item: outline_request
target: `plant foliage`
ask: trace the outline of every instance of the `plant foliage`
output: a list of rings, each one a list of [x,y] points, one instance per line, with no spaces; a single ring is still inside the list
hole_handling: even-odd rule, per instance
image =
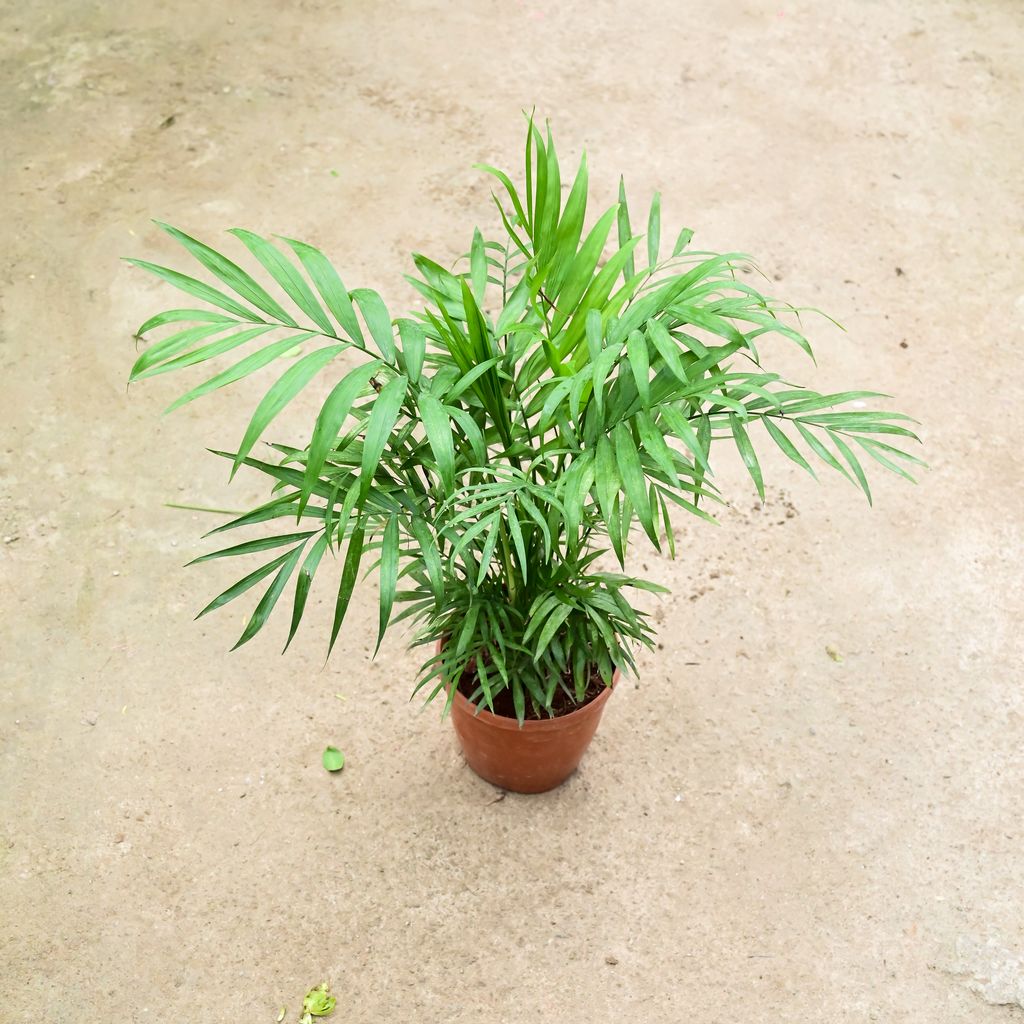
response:
[[[550,710],[560,687],[573,701],[583,700],[593,668],[609,683],[615,670],[632,667],[635,645],[652,643],[652,627],[628,597],[631,590],[662,590],[653,583],[598,569],[600,555],[610,550],[622,567],[633,529],[641,529],[655,548],[675,555],[674,525],[680,515],[706,518],[719,498],[710,459],[720,443],[735,446],[762,500],[765,488],[757,450],[768,443],[809,473],[823,466],[846,477],[871,498],[865,467],[870,462],[910,479],[908,416],[863,408],[873,391],[820,394],[787,382],[763,366],[759,349],[780,339],[812,354],[793,307],[763,295],[737,275],[750,257],[693,250],[688,228],[663,252],[659,196],[654,197],[643,234],[635,234],[622,183],[617,202],[588,224],[588,170],[585,156],[566,191],[553,139],[529,121],[523,184],[491,166],[501,235],[489,240],[478,229],[456,272],[415,253],[412,282],[425,304],[409,316],[393,318],[376,291],[347,288],[323,252],[303,242],[232,231],[261,269],[256,277],[202,242],[162,223],[216,284],[140,260],[130,261],[178,288],[202,306],[167,310],[142,323],[136,335],[149,342],[131,370],[134,381],[228,357],[229,364],[173,402],[178,407],[272,365],[284,366],[254,411],[237,451],[215,453],[264,474],[272,485],[270,500],[212,531],[216,535],[273,522],[280,532],[224,547],[195,561],[254,555],[266,560],[202,609],[204,615],[262,585],[263,590],[236,647],[255,637],[291,585],[290,643],[302,619],[314,578],[329,564],[339,565],[329,646],[334,647],[361,574],[379,570],[379,645],[388,625],[408,618],[418,626],[415,644],[444,647],[424,663],[417,686],[433,697],[473,673],[477,700],[487,707],[507,688],[519,719]],[[273,443],[270,459],[253,454],[277,415],[305,389],[314,386],[326,393],[309,437],[299,448]]]

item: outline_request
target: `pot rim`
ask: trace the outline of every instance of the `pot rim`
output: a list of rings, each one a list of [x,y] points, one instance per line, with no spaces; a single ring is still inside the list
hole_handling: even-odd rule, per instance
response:
[[[453,701],[453,710],[456,703],[469,715],[484,722],[491,727],[518,731],[550,731],[570,727],[570,724],[599,711],[620,679],[620,673],[616,668],[611,684],[606,686],[595,698],[582,706],[567,714],[545,719],[526,719],[521,727],[517,719],[494,714],[484,707],[478,707],[456,688]]]

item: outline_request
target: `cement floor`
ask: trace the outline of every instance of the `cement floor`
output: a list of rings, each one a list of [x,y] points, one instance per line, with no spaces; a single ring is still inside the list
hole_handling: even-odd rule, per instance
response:
[[[655,2],[193,2],[105,3],[0,4],[3,209],[0,442],[0,1020],[14,1022],[270,1022],[322,979],[333,981],[339,1021],[357,1022],[890,1022],[995,1024],[1013,1019],[1014,954],[1024,952],[1024,700],[1021,687],[1022,391],[1022,5],[1006,0]],[[326,248],[352,283],[378,288],[396,311],[413,299],[402,278],[410,249],[449,259],[466,250],[474,223],[490,224],[489,185],[473,162],[518,166],[524,106],[552,118],[563,153],[588,148],[594,184],[612,198],[620,170],[637,198],[662,190],[667,224],[693,227],[702,247],[752,251],[789,301],[824,307],[848,328],[813,327],[821,369],[780,357],[808,385],[877,387],[920,420],[931,470],[916,488],[876,474],[873,510],[838,478],[819,488],[782,459],[764,456],[771,487],[763,510],[733,464],[723,474],[735,502],[720,527],[689,526],[678,560],[640,559],[675,595],[659,605],[663,646],[613,701],[581,772],[547,797],[501,799],[462,765],[448,724],[406,700],[417,663],[393,636],[370,662],[371,593],[325,669],[326,587],[290,654],[278,658],[284,623],[230,657],[244,608],[192,623],[193,613],[232,578],[230,566],[183,570],[209,517],[165,508],[166,501],[239,507],[259,492],[248,477],[227,490],[223,466],[202,449],[236,444],[260,383],[161,420],[178,380],[125,390],[134,328],[170,296],[118,256],[182,259],[148,221],[155,216],[215,242],[232,225],[301,237]],[[313,399],[282,417],[280,436],[300,438]],[[319,754],[331,742],[349,755],[344,773],[328,777]]]

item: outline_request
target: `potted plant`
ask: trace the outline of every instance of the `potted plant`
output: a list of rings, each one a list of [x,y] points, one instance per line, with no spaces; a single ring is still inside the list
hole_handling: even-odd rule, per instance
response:
[[[428,651],[413,691],[443,697],[471,767],[506,789],[537,792],[559,784],[576,766],[620,671],[633,669],[636,645],[652,646],[652,626],[629,596],[637,590],[663,591],[658,584],[608,569],[612,558],[621,570],[637,530],[659,551],[675,554],[674,518],[690,515],[713,521],[709,509],[722,500],[712,474],[712,454],[733,444],[763,501],[764,487],[756,446],[768,443],[813,475],[812,464],[825,465],[869,493],[865,459],[909,479],[908,416],[864,408],[873,392],[822,394],[788,383],[762,364],[760,349],[781,340],[812,354],[803,333],[782,317],[798,310],[765,296],[736,273],[752,265],[745,254],[698,252],[684,229],[667,253],[661,243],[660,199],[653,197],[644,234],[634,233],[622,183],[617,200],[587,228],[588,174],[585,156],[566,191],[553,140],[529,120],[523,186],[488,165],[501,190],[495,201],[502,231],[495,239],[474,231],[469,251],[452,271],[420,254],[412,257],[423,308],[394,319],[376,291],[347,288],[322,251],[288,237],[272,242],[248,230],[231,231],[255,260],[256,274],[174,227],[159,225],[195,258],[216,284],[140,260],[129,260],[200,301],[154,315],[136,333],[149,343],[131,370],[132,381],[193,367],[232,353],[232,363],[176,399],[174,409],[276,363],[285,367],[258,404],[236,451],[214,453],[267,477],[270,500],[212,530],[215,536],[260,526],[259,535],[194,560],[257,556],[261,562],[199,612],[204,615],[263,586],[236,647],[255,637],[292,584],[288,647],[300,623],[314,579],[337,566],[330,649],[335,645],[361,574],[376,568],[379,582],[378,648],[388,626],[408,619],[418,627],[412,643]],[[255,449],[280,411],[308,386],[326,394],[309,435],[258,457]]]

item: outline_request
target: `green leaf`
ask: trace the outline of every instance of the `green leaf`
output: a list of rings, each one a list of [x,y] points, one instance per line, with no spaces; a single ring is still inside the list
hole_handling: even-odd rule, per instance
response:
[[[644,412],[639,412],[635,418],[643,450],[648,455],[654,460],[665,475],[668,483],[672,486],[678,485],[679,479],[672,452],[667,444],[661,431],[655,423],[651,416]]]
[[[656,266],[658,260],[660,244],[661,197],[659,192],[655,192],[653,196],[648,219],[647,246],[648,265],[652,268]]]
[[[331,336],[335,336],[330,321],[302,276],[290,261],[272,244],[253,232],[236,228],[228,232],[238,237],[300,309],[324,332]]]
[[[398,376],[384,386],[373,405],[366,429],[361,465],[360,484],[360,494],[365,498],[369,491],[382,454],[390,438],[407,392],[408,381],[405,376]]]
[[[525,243],[509,219],[497,196],[492,193],[492,198],[498,211],[502,223],[510,238],[515,244],[522,255],[528,259],[533,257],[530,247]]]
[[[614,428],[613,437],[616,459],[625,492],[636,512],[642,526],[656,548],[659,548],[659,539],[653,525],[653,516],[644,475],[637,448],[631,432],[625,424],[621,423]]]
[[[138,368],[147,362],[148,357],[155,357],[157,346],[163,346],[163,341],[152,348],[138,361],[133,369],[132,380],[139,380],[186,368],[215,358],[273,330],[277,329],[276,325],[262,325],[243,330],[229,336],[199,347],[174,358],[167,359],[170,352],[165,349],[160,352],[160,358],[167,360],[138,372]],[[175,350],[185,346],[174,345]]]
[[[857,441],[863,448],[865,444],[871,447],[880,450],[898,458],[908,461],[923,468],[927,468],[927,463],[915,456],[907,452],[873,438],[863,438],[854,436],[853,440]]]
[[[566,273],[569,269],[576,254],[582,232],[586,209],[588,192],[588,171],[585,153],[581,159],[578,171],[557,227],[553,250],[550,256],[552,268],[548,286],[556,295]]]
[[[302,554],[304,544],[300,544],[291,552],[278,571],[277,575],[248,620],[239,639],[231,650],[236,650],[251,639],[262,629],[283,591]]]
[[[130,372],[130,382],[156,374],[150,368],[163,361],[171,358],[195,342],[200,341],[238,325],[238,321],[225,317],[223,321],[191,327],[175,333],[151,344],[139,355]],[[251,329],[251,332],[239,332],[252,338],[275,328],[272,324]],[[176,363],[171,369],[181,365]]]
[[[313,535],[316,531],[305,531],[291,534],[260,538],[222,549],[197,557],[186,564],[188,567],[224,557],[232,557],[251,554],[301,541]]]
[[[580,525],[585,512],[585,504],[589,496],[595,480],[595,466],[593,452],[584,452],[580,458],[575,461],[569,471],[561,479],[565,491],[564,506],[566,511],[565,520],[566,532],[574,549],[576,545]]]
[[[865,474],[861,465],[847,444],[834,431],[829,431],[829,436],[839,452],[849,465],[866,497],[869,505],[873,504],[870,488]]]
[[[291,515],[294,511],[293,505],[298,495],[293,492],[278,497],[245,513],[233,512],[224,510],[206,509],[197,506],[179,505],[168,505],[188,510],[216,512],[237,517],[206,532],[203,536],[208,537],[233,529]],[[307,514],[311,517],[322,517],[322,509],[310,509]]]
[[[603,347],[602,343],[603,327],[600,311],[592,309],[587,312],[585,320],[585,332],[591,363],[599,357]]]
[[[488,373],[497,365],[500,357],[496,356],[476,365],[456,381],[445,396],[449,402],[454,402],[481,377]]]
[[[335,319],[351,340],[361,346],[365,343],[349,294],[335,269],[325,255],[317,249],[305,243],[288,238],[281,239],[292,248]]]
[[[472,291],[477,303],[483,303],[487,280],[487,269],[486,254],[483,239],[479,229],[475,227],[470,255],[471,269]]]
[[[665,499],[659,491],[658,499],[663,522],[663,527],[666,538],[670,559],[674,560],[676,556],[675,536],[669,514],[668,508]]]
[[[231,317],[208,310],[192,309],[172,309],[153,316],[144,322],[135,332],[135,337],[140,338],[151,330],[170,323],[184,322],[237,324],[237,320]]]
[[[546,261],[550,256],[550,249],[554,241],[555,229],[559,219],[561,196],[560,168],[549,126],[547,134],[546,157],[546,191],[543,208],[540,212],[539,221],[535,217],[534,228],[535,247]]]
[[[484,171],[499,180],[505,188],[513,205],[514,211],[522,224],[527,225],[528,220],[518,192],[507,174],[489,165],[476,163],[475,168]]]
[[[495,517],[493,523],[488,532],[479,560],[479,569],[477,575],[476,584],[479,588],[488,574],[499,535],[501,521],[499,517]]]
[[[519,565],[524,584],[528,583],[528,561],[524,538],[519,520],[516,514],[514,502],[509,500],[505,507],[510,536],[512,540],[519,559]]]
[[[795,423],[800,433],[812,451],[828,465],[839,472],[849,480],[854,482],[847,470],[823,444],[808,427],[796,419]]]
[[[419,395],[418,402],[424,428],[430,448],[434,456],[445,492],[450,494],[454,489],[455,454],[450,421],[447,413],[441,402],[429,393],[424,392]]]
[[[325,770],[329,772],[337,772],[343,769],[345,765],[345,756],[339,749],[333,746],[328,746],[323,750],[322,760],[322,764]],[[314,1015],[324,1015],[324,1013],[318,1013],[314,1011],[308,1011],[314,1013]]]
[[[681,230],[673,247],[672,254],[673,257],[679,256],[686,248],[692,239],[694,233],[690,228],[685,228]]]
[[[397,586],[398,572],[399,537],[397,516],[391,515],[388,520],[383,536],[380,566],[379,628],[374,655],[379,651],[380,645],[390,620]]]
[[[754,483],[761,501],[765,500],[765,493],[762,473],[755,452],[744,427],[740,419],[735,414],[729,414],[730,427],[738,450],[745,465]]]
[[[646,327],[646,336],[654,345],[665,364],[677,379],[684,383],[690,383],[681,360],[677,344],[663,323],[656,320],[650,320]]]
[[[498,518],[498,513],[494,512],[484,518],[476,520],[458,535],[458,538],[452,546],[449,558],[450,563],[469,548],[470,543],[495,524]]]
[[[315,423],[305,467],[299,510],[304,508],[312,493],[315,482],[321,475],[328,453],[337,440],[341,428],[355,401],[367,387],[371,378],[381,365],[380,361],[376,360],[351,370],[333,389],[322,407]]]
[[[472,595],[469,595],[469,607],[464,616],[462,628],[459,633],[456,644],[455,651],[456,656],[468,653],[469,644],[473,636],[480,610],[479,604],[474,601]]]
[[[426,344],[426,336],[421,326],[414,321],[406,319],[400,319],[398,325],[406,371],[410,381],[414,386],[419,383],[425,356]]]
[[[332,531],[340,546],[345,537],[352,514],[359,498],[359,486],[355,485],[348,488],[341,508],[338,514],[337,522],[332,526],[329,515],[327,519],[327,528],[329,535]]]
[[[291,624],[284,650],[288,648],[296,632],[302,618],[312,581],[324,553],[328,546],[329,538],[325,532],[313,545],[304,560],[296,583]]]
[[[335,1007],[336,1003],[335,997],[329,994],[329,985],[326,981],[319,986],[309,991],[303,999],[303,1012],[312,1016],[325,1016],[331,1013]]]
[[[435,605],[440,602],[444,594],[444,578],[440,558],[435,541],[425,521],[420,516],[414,516],[411,521],[411,529],[419,547],[419,552],[425,567],[435,599]]]
[[[808,416],[802,415],[797,418],[801,420],[830,428],[858,431],[872,431],[889,421],[904,421],[915,422],[911,417],[900,414],[875,411],[845,411],[834,413],[818,413]]]
[[[592,369],[593,389],[593,398],[599,415],[603,415],[606,379],[608,375],[616,365],[620,355],[620,347],[616,345],[603,349],[593,364]]]
[[[471,415],[467,410],[454,407],[447,407],[446,412],[461,428],[471,448],[474,457],[480,465],[485,464],[489,460],[483,433]]]
[[[303,479],[302,473],[295,468],[283,465],[276,465],[260,461],[250,456],[243,461],[245,465],[256,469],[263,473],[288,486],[301,488]],[[211,453],[223,458],[234,461],[234,453],[222,452],[214,449],[208,449]],[[322,497],[327,497],[329,493],[327,486],[317,484],[313,492]]]
[[[887,456],[891,454],[919,463],[921,462],[908,454],[872,439],[855,436],[854,441],[873,459],[885,468],[915,484],[915,478],[902,467]]]
[[[529,496],[526,490],[520,490],[519,495],[519,501],[529,517],[538,525],[545,541],[545,557],[550,558],[552,543],[551,530],[545,519]],[[551,513],[557,517],[564,515],[552,504]]]
[[[357,303],[372,337],[385,360],[390,364],[395,363],[395,349],[392,325],[390,316],[379,294],[369,289],[361,288],[352,291],[351,296]]]
[[[810,465],[780,428],[765,415],[761,421],[772,438],[787,457],[814,477],[815,473]]]
[[[353,531],[349,542],[339,587],[328,650],[329,655],[336,641],[345,617],[355,586],[362,555],[365,535],[363,526],[359,524]]]
[[[629,215],[624,183],[624,178],[620,176],[618,199],[617,224],[619,249],[622,249],[632,238]],[[635,269],[634,258],[631,251],[625,262],[623,273],[623,278],[627,281],[635,275]]]
[[[292,399],[296,397],[312,379],[321,370],[338,355],[347,349],[348,345],[334,345],[311,352],[296,362],[273,384],[257,407],[251,419],[233,463],[231,473],[232,477],[268,426]]]
[[[155,221],[158,227],[177,240],[205,267],[242,297],[275,319],[290,327],[299,327],[296,322],[251,276],[231,261],[211,248],[177,229],[159,221]]]
[[[565,332],[565,341],[561,348],[562,353],[572,351],[578,343],[583,331],[585,314],[592,308],[602,309],[603,313],[617,311],[638,289],[645,275],[637,275],[630,279],[616,294],[610,304],[608,300],[616,279],[633,251],[641,240],[641,236],[635,236],[626,245],[611,256],[589,283],[569,326]],[[618,343],[626,336],[627,331],[623,334],[614,333],[610,339]]]
[[[550,387],[536,425],[539,431],[545,431],[550,424],[553,416],[560,414],[564,411],[564,400],[582,375],[575,378],[555,378],[556,382]]]
[[[290,556],[292,552],[286,552],[241,579],[219,595],[196,615],[196,620],[230,602],[250,589],[281,566]]]
[[[615,450],[608,436],[602,436],[598,441],[596,456],[596,479],[598,499],[602,514],[606,523],[611,520],[614,495],[620,488],[619,472],[615,457]]]
[[[528,218],[525,222],[529,224],[531,239],[536,240],[539,229],[539,221],[546,201],[547,181],[547,163],[542,136],[533,123],[531,118],[527,138],[526,167],[527,194],[532,196],[532,203],[527,211]],[[532,149],[536,168],[535,177],[531,176],[531,151]],[[532,178],[535,186],[532,192],[530,187]]]
[[[167,409],[168,413],[215,390],[235,382],[255,372],[286,353],[293,350],[295,346],[308,338],[311,334],[302,334],[286,337],[259,350],[175,400]]]
[[[669,407],[663,407],[659,412],[669,426],[674,436],[684,443],[704,472],[710,475],[711,471],[705,448],[692,427],[687,417],[676,409]],[[702,418],[706,421],[706,417]]]
[[[548,647],[555,634],[572,612],[573,606],[566,604],[561,604],[549,615],[538,636],[535,646],[535,658],[539,658]]]
[[[261,319],[249,309],[209,285],[183,274],[146,261],[126,257],[125,262],[146,270],[173,285],[184,292],[238,316],[247,321],[253,322]]]
[[[647,345],[643,335],[638,331],[632,331],[627,340],[627,357],[641,403],[645,408],[651,405],[649,379],[649,359]]]
[[[592,280],[613,222],[617,214],[617,207],[611,207],[599,220],[591,230],[575,258],[555,301],[557,310],[552,320],[552,333],[557,333],[565,322],[576,308]]]
[[[526,307],[530,292],[530,278],[524,274],[509,296],[495,326],[495,336],[500,337],[516,324]]]
[[[809,392],[803,389],[786,392],[787,399],[785,403],[784,410],[787,416],[793,416],[832,407],[852,401],[890,397],[882,393],[863,391],[852,391],[825,395]]]

